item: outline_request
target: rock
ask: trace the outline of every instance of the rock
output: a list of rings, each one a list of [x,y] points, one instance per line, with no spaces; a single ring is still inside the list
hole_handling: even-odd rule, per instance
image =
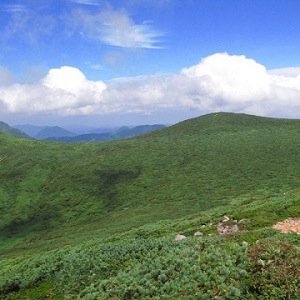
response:
[[[239,228],[237,224],[229,225],[224,225],[223,223],[219,223],[217,227],[217,232],[218,230],[219,235],[228,235],[237,233],[239,230]]]
[[[239,230],[239,229],[238,225],[234,224],[235,225],[231,226],[230,231],[231,229],[231,234],[234,234],[238,232]]]
[[[176,234],[175,241],[180,241],[186,239],[186,236],[178,234],[177,236]]]
[[[199,231],[195,232],[194,235],[195,237],[199,237],[203,236],[203,233]]]
[[[243,241],[242,244],[243,247],[247,248],[249,245],[249,243],[245,241]]]
[[[217,230],[220,235],[223,235],[225,231],[225,226],[224,225],[220,223],[219,225],[218,223]]]
[[[222,222],[224,223],[229,221],[230,219],[228,216],[224,215]]]
[[[247,219],[242,219],[238,221],[238,224],[244,224],[248,222]]]
[[[294,233],[299,234],[300,232],[300,218],[289,218],[285,220],[277,223],[272,227],[282,232],[283,233]]]

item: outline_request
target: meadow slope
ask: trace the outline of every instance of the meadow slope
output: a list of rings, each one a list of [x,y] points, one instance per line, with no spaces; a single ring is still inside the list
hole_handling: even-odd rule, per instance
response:
[[[216,113],[182,122],[174,126],[135,138],[99,144],[65,144],[19,139],[2,134],[0,140],[0,204],[1,267],[5,271],[0,278],[0,291],[10,299],[19,299],[20,290],[30,299],[59,299],[70,292],[71,298],[81,294],[82,299],[151,299],[188,299],[197,292],[200,299],[275,299],[284,299],[288,295],[297,295],[297,282],[291,281],[291,286],[282,287],[282,298],[271,298],[255,279],[262,275],[256,263],[274,255],[265,244],[255,249],[255,240],[262,239],[271,244],[292,256],[281,257],[266,278],[276,278],[271,283],[266,281],[266,286],[276,285],[278,266],[282,269],[286,258],[292,267],[297,270],[299,237],[292,235],[284,242],[285,236],[271,228],[274,223],[288,217],[300,216],[300,121],[265,118],[240,114]],[[246,220],[238,234],[231,239],[220,239],[216,234],[216,226],[225,213],[238,220]],[[173,242],[175,234],[180,232],[190,236],[200,228],[205,234],[201,241],[190,238],[180,245]],[[197,269],[203,278],[192,278],[195,262],[200,259],[197,249],[204,250],[202,265]],[[186,272],[184,281],[174,282],[176,274],[183,268]],[[201,269],[203,264],[210,264],[215,272],[209,280],[207,270]],[[168,262],[174,264],[174,259],[180,261],[177,269],[168,270]],[[191,282],[209,281],[211,285],[197,286]],[[139,282],[147,273],[152,274],[146,284]],[[215,265],[210,255],[219,257],[220,263]],[[138,267],[130,274],[129,265]],[[76,285],[81,274],[82,284]],[[57,282],[63,282],[64,287],[57,286]],[[188,260],[190,256],[195,258],[194,263]],[[152,275],[155,270],[162,273]],[[229,273],[222,268],[226,265]],[[144,270],[145,262],[149,268]],[[35,270],[29,277],[30,270]],[[291,275],[290,270],[285,273]]]

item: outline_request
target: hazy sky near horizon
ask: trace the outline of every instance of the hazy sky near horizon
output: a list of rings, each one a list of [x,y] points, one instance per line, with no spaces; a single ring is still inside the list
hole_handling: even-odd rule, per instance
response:
[[[300,2],[296,0],[152,0],[2,0],[0,4],[0,119],[13,124],[20,123],[99,126],[133,125],[144,123],[172,123],[202,114],[217,111],[242,112],[261,115],[300,118]]]

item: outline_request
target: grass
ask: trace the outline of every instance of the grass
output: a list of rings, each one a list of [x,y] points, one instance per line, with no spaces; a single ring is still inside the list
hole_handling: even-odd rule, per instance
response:
[[[186,121],[171,127],[132,139],[96,144],[65,144],[18,139],[4,134],[0,135],[0,157],[5,157],[0,163],[0,267],[4,271],[0,279],[0,293],[9,299],[57,299],[67,295],[73,299],[77,295],[81,295],[82,299],[162,299],[189,299],[196,293],[202,299],[285,299],[297,294],[297,281],[285,286],[277,298],[266,292],[267,286],[274,292],[278,277],[277,272],[284,262],[290,262],[295,268],[298,256],[299,236],[280,234],[271,228],[274,223],[289,217],[297,217],[300,213],[300,121],[263,118],[239,114],[217,113]],[[283,248],[293,249],[294,257],[285,257],[266,273],[270,280],[257,287],[256,276],[263,276],[256,267],[267,246],[274,245],[273,254]],[[224,214],[239,220],[244,219],[240,226],[241,231],[233,237],[224,239],[216,236],[216,226]],[[181,279],[177,279],[176,270],[169,270],[168,265],[173,265],[177,259],[182,260]],[[182,233],[188,236],[188,241],[179,244],[172,242],[176,233]],[[155,270],[162,272],[147,283],[140,283],[141,279]],[[205,234],[203,240],[193,239],[193,233],[200,230]],[[158,277],[170,271],[175,272],[169,281]],[[202,269],[204,265],[210,265],[213,271],[210,275]],[[217,265],[210,261],[213,256],[222,257]],[[204,275],[202,279],[193,278],[195,272]],[[263,243],[260,249],[255,248],[257,239]],[[236,256],[244,257],[239,265],[235,260]],[[249,243],[247,251],[242,241]],[[139,249],[149,249],[149,255]],[[202,252],[197,252],[200,246],[205,248]],[[195,254],[195,261],[188,259]],[[198,285],[203,281],[207,286]],[[136,251],[141,254],[135,258]],[[223,288],[219,289],[221,279]],[[125,261],[119,261],[125,255]],[[246,276],[238,276],[241,272]]]

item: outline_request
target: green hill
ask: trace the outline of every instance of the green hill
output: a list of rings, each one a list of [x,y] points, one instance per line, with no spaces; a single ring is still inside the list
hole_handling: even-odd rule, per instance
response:
[[[98,144],[63,144],[19,139],[2,134],[0,138],[0,157],[4,158],[0,163],[0,237],[2,242],[0,246],[0,267],[8,272],[0,278],[0,293],[12,299],[48,299],[38,295],[54,293],[57,300],[63,294],[82,295],[82,299],[164,299],[189,299],[198,292],[200,299],[233,299],[286,299],[287,295],[297,295],[297,280],[293,275],[289,286],[282,289],[282,297],[272,298],[266,288],[275,293],[280,277],[276,272],[286,263],[297,269],[299,236],[291,235],[288,244],[282,244],[283,236],[271,228],[275,222],[300,215],[300,121],[257,117],[241,114],[217,113],[185,121],[174,126],[132,139]],[[225,240],[216,236],[216,225],[225,213],[236,220],[246,220],[237,236]],[[256,263],[265,259],[272,265],[272,251],[268,252],[269,245],[274,245],[275,252],[289,246],[291,256],[279,257],[273,270],[265,267],[266,282],[259,287],[255,278],[263,278]],[[189,238],[180,244],[172,242],[176,233],[183,233],[189,236],[201,229],[206,237],[202,239]],[[247,257],[241,241],[248,241],[251,247]],[[214,271],[211,275],[201,267],[209,264]],[[257,250],[254,242],[259,239],[265,241]],[[197,285],[196,281],[209,282],[206,287]],[[181,281],[176,281],[177,272],[184,275]],[[178,263],[178,269],[171,270],[168,266]],[[196,252],[203,248],[203,259]],[[145,274],[147,283],[140,283]],[[221,265],[214,263],[217,256]],[[201,278],[193,277],[197,272]],[[290,271],[285,269],[287,277]],[[201,260],[201,265],[194,267]]]
[[[11,127],[7,124],[3,122],[0,121],[0,132],[8,134],[13,136],[20,137],[28,137],[25,133],[18,129]]]

